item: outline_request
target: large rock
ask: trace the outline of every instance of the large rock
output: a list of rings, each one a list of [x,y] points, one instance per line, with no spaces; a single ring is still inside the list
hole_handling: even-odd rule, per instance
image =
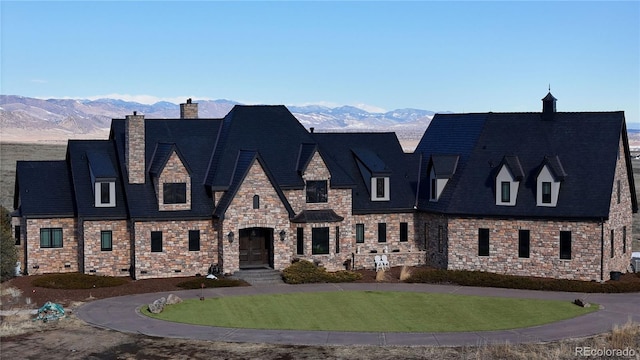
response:
[[[579,306],[584,307],[586,308],[592,306],[586,300],[578,298],[574,300],[574,304]]]
[[[166,300],[166,305],[169,305],[181,303],[183,300],[179,297],[173,294],[169,294]]]
[[[158,314],[162,312],[166,303],[166,298],[162,297],[162,298],[156,300],[152,303],[148,305],[148,308],[150,312],[154,314]]]

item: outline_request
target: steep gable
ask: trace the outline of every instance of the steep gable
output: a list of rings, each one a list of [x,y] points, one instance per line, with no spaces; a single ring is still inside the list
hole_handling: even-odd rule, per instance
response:
[[[509,113],[463,114],[455,116],[456,121],[449,123],[445,119],[448,115],[434,117],[435,128],[428,128],[417,151],[451,151],[451,145],[437,139],[450,128],[452,133],[446,138],[456,140],[455,133],[474,133],[476,137],[471,148],[468,143],[465,151],[461,151],[461,164],[444,194],[442,200],[433,205],[423,200],[427,197],[420,187],[420,209],[428,211],[441,211],[452,214],[486,216],[576,217],[599,218],[608,218],[611,189],[619,141],[624,122],[623,112],[566,113],[555,112],[552,119],[542,119],[541,113]],[[505,163],[517,178],[522,168],[523,180],[519,187],[515,206],[496,206],[496,174]],[[547,167],[557,179],[563,181],[556,206],[552,207],[536,206],[537,186],[536,177],[543,165]],[[511,156],[517,155],[518,163]]]

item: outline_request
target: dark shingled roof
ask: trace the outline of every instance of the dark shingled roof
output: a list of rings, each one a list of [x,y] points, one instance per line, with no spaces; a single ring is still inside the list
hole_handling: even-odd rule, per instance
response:
[[[299,173],[300,162],[301,144],[310,144],[314,143],[313,139],[307,131],[289,111],[285,106],[245,106],[237,105],[224,117],[220,138],[213,153],[205,183],[210,186],[214,191],[225,190],[230,186],[237,155],[239,150],[252,150],[257,151],[274,176],[277,184],[283,189],[292,188],[300,189],[304,188],[304,182]],[[302,151],[308,155],[309,147],[305,146]]]
[[[333,210],[329,209],[330,210],[304,210],[294,217],[290,222],[297,223],[317,223],[338,222],[342,221],[344,218],[336,214]]]
[[[428,171],[422,171],[419,198],[419,210],[471,216],[590,218],[595,219],[608,217],[619,144],[621,138],[628,152],[623,112],[590,112],[570,113],[556,112],[551,120],[543,120],[540,113],[436,114],[415,152],[423,153],[423,158],[429,158],[432,154],[451,153],[460,154],[460,163],[455,174],[446,186],[438,202],[429,202]],[[522,168],[523,178],[519,187],[515,206],[499,206],[495,204],[495,178],[499,164],[507,162],[512,171],[519,173],[518,167]],[[557,207],[536,207],[536,177],[543,164],[547,164],[557,178],[562,180]],[[633,178],[629,174],[634,212],[637,208]]]
[[[125,119],[113,119],[112,124],[110,138],[114,140],[119,155],[118,159],[128,203],[128,210],[131,217],[135,219],[210,219],[213,212],[213,202],[203,185],[207,172],[210,157],[218,137],[221,124],[221,119],[145,119],[145,135],[146,139],[145,156],[146,167],[159,166],[162,156],[157,157],[154,162],[154,153],[157,144],[174,144],[182,159],[189,162],[184,164],[191,176],[191,210],[171,211],[159,211],[158,204],[151,175],[148,170],[145,175],[145,184],[128,184],[124,153],[125,149]],[[170,150],[170,146],[162,145],[163,153]],[[160,168],[153,170],[158,172]]]
[[[14,196],[14,206],[18,211],[20,215],[30,218],[71,217],[75,215],[71,180],[66,161],[18,161],[16,167],[16,190]]]
[[[224,215],[228,207],[236,195],[251,167],[256,161],[261,165],[284,206],[288,213],[290,218],[294,216],[294,212],[285,195],[275,184],[275,178],[259,155],[256,151],[238,151],[237,158],[234,168],[231,184],[218,203],[212,216],[220,218],[224,217]]]
[[[149,166],[149,172],[152,176],[157,178],[170,158],[172,153],[175,151],[177,155],[186,169],[189,174],[191,173],[188,163],[181,154],[175,143],[157,143],[152,156],[151,164]]]
[[[76,202],[78,216],[88,219],[127,219],[126,201],[122,178],[120,175],[114,142],[109,140],[69,140],[67,148],[67,159],[71,168],[71,175],[73,179],[73,189]],[[95,179],[111,180],[115,181],[116,207],[95,207],[94,188],[90,170],[94,172]]]
[[[320,152],[331,173],[331,188],[352,188],[353,212],[358,214],[388,212],[406,212],[414,209],[419,163],[419,156],[404,153],[395,133],[312,133],[319,146]],[[390,180],[390,201],[371,201],[370,190],[370,175],[388,176]]]

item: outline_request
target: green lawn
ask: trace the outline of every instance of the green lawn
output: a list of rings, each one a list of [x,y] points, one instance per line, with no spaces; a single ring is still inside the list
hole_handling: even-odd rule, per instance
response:
[[[581,308],[568,301],[551,301],[425,293],[362,291],[304,293],[208,298],[203,301],[191,298],[179,304],[166,306],[162,313],[155,315],[149,313],[145,305],[142,312],[148,316],[169,321],[203,325],[237,328],[311,330],[378,332],[454,332],[510,329],[534,326],[579,316],[597,310],[597,306]]]

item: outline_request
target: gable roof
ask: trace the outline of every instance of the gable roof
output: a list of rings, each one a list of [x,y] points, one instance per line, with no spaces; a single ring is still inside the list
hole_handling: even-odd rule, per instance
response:
[[[513,177],[517,181],[521,181],[524,177],[524,172],[518,156],[512,155],[505,155],[503,159],[501,164],[507,167]]]
[[[435,154],[431,156],[431,160],[429,166],[433,169],[436,178],[441,179],[448,179],[452,177],[456,170],[460,156],[458,155],[439,155]]]
[[[205,182],[214,191],[225,190],[230,186],[237,155],[239,150],[251,150],[259,152],[262,160],[268,167],[272,173],[277,185],[283,189],[292,188],[300,189],[304,187],[304,183],[299,173],[300,164],[301,144],[313,144],[314,140],[307,131],[289,111],[285,106],[266,106],[262,105],[252,106],[245,106],[237,105],[224,117],[219,139],[210,159],[210,163]],[[307,156],[310,149],[309,145],[305,145],[302,149]]]
[[[100,218],[125,219],[127,215],[126,199],[122,179],[120,175],[114,141],[107,140],[69,140],[67,147],[67,157],[73,181],[73,193],[76,203],[78,216],[89,219]],[[95,207],[94,186],[94,179],[92,179],[92,172],[96,180],[107,180],[115,182],[115,207]]]
[[[178,148],[175,143],[157,143],[155,149],[151,158],[151,162],[149,166],[149,172],[152,176],[157,178],[160,174],[173,153],[174,151],[178,157],[188,173],[191,174],[191,171],[188,164],[185,159],[181,154]]]
[[[540,113],[441,114],[435,116],[417,148],[425,157],[457,147],[461,156],[460,168],[445,188],[438,202],[428,202],[428,190],[423,191],[425,184],[421,184],[419,207],[421,210],[463,215],[586,218],[608,218],[609,208],[619,144],[624,126],[624,114],[620,112],[590,112],[570,113],[556,112],[552,120],[543,120]],[[498,164],[505,162],[512,168],[518,168],[515,159],[508,156],[516,156],[524,174],[524,181],[518,189],[516,206],[495,206],[495,184],[492,177]],[[554,175],[564,179],[556,207],[536,207],[536,177],[542,164],[548,164]],[[457,134],[466,134],[469,144],[447,144],[438,138],[448,132],[447,138],[458,143]],[[426,174],[421,174],[421,181],[424,182]],[[637,209],[635,198],[633,207]],[[633,193],[635,188],[631,179]]]
[[[264,162],[261,158],[259,153],[255,151],[244,151],[240,150],[237,155],[237,159],[235,164],[230,186],[221,198],[214,210],[213,216],[219,218],[223,218],[226,211],[233,200],[252,166],[257,162],[261,165],[265,173],[285,208],[289,214],[290,219],[294,217],[294,211],[283,193],[275,183],[275,179]]]
[[[18,161],[16,165],[16,177],[14,199],[14,206],[18,211],[20,215],[32,218],[71,217],[75,216],[74,202],[70,175],[66,161]]]
[[[317,142],[319,149],[332,175],[331,180],[331,188],[352,188],[352,210],[354,214],[389,212],[402,212],[413,211],[415,202],[415,193],[419,163],[419,156],[404,153],[395,133],[388,132],[382,133],[315,133],[311,134]],[[380,176],[389,177],[390,193],[390,201],[371,201],[370,190],[370,180],[372,176]]]
[[[213,203],[203,184],[206,175],[210,157],[217,140],[221,125],[221,119],[145,119],[145,162],[147,169],[157,171],[165,159],[164,155],[169,155],[172,148],[176,149],[183,160],[188,161],[187,168],[191,176],[191,210],[160,211],[150,171],[145,171],[145,184],[129,184],[126,179],[125,148],[125,119],[113,119],[110,137],[114,142],[118,157],[120,171],[123,175],[123,184],[126,195],[129,214],[132,219],[210,219],[213,212]],[[156,148],[155,144],[163,144],[159,153],[154,154]]]

